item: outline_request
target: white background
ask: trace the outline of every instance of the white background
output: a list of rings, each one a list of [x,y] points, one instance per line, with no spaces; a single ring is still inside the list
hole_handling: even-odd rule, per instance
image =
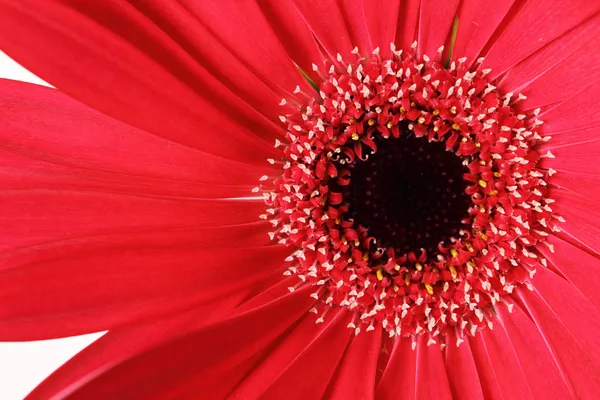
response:
[[[21,400],[46,377],[75,354],[101,336],[102,333],[53,340],[32,342],[8,343],[0,342],[0,400]],[[47,84],[17,64],[0,51],[0,78],[14,79],[39,84]]]

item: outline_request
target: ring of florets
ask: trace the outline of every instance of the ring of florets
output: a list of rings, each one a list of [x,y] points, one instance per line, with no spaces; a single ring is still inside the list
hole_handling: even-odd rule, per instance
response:
[[[535,149],[550,138],[542,136],[538,109],[532,113],[519,112],[519,103],[525,96],[512,93],[500,94],[487,78],[490,70],[481,68],[481,58],[471,66],[462,58],[445,67],[440,63],[442,47],[434,59],[415,55],[415,43],[407,53],[392,46],[392,58],[381,58],[377,48],[370,57],[363,57],[354,48],[352,60],[337,59],[326,61],[318,96],[301,105],[284,100],[280,104],[288,111],[279,118],[288,126],[285,135],[275,145],[283,151],[281,159],[268,161],[282,166],[282,176],[264,177],[258,191],[262,191],[268,208],[262,217],[273,224],[272,239],[291,248],[291,254],[286,260],[285,275],[296,275],[300,280],[293,290],[302,285],[313,285],[316,302],[311,311],[318,315],[316,322],[322,322],[331,307],[346,307],[355,314],[348,326],[357,332],[373,330],[380,323],[390,336],[427,334],[431,343],[444,338],[452,330],[460,336],[493,324],[494,308],[498,303],[512,304],[510,295],[518,284],[529,287],[536,268],[546,263],[535,249],[562,219],[552,212],[546,180],[556,171],[540,168],[539,158],[554,156],[550,153],[541,154]],[[342,193],[331,188],[350,185],[352,179],[350,166],[358,160],[364,160],[377,151],[376,141],[392,140],[408,133],[425,141],[445,143],[446,149],[462,159],[466,189],[471,201],[458,237],[440,243],[434,255],[418,248],[402,254],[380,244],[367,230],[348,217],[348,206]]]

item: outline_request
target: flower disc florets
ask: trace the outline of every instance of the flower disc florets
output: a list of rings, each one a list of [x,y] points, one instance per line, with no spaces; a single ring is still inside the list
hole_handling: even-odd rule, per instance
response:
[[[268,208],[263,217],[273,223],[272,239],[291,248],[285,275],[297,275],[300,285],[313,285],[317,322],[322,322],[331,307],[346,307],[355,314],[349,328],[371,330],[380,323],[390,336],[428,334],[430,341],[443,340],[450,331],[474,334],[480,327],[492,326],[495,303],[507,301],[516,285],[528,285],[537,267],[545,262],[535,250],[560,218],[553,215],[546,180],[553,172],[536,166],[540,157],[553,157],[550,153],[539,155],[535,145],[546,140],[540,133],[541,122],[535,116],[518,112],[518,102],[525,97],[511,93],[501,95],[486,77],[490,71],[479,69],[480,62],[470,68],[462,58],[446,67],[426,56],[416,57],[413,50],[403,53],[392,46],[393,58],[383,60],[376,50],[371,57],[361,57],[355,48],[353,60],[338,59],[328,64],[317,97],[303,105],[284,104],[290,111],[280,118],[288,125],[284,138],[275,145],[282,150],[282,160],[268,160],[282,166],[282,176],[272,180],[264,176],[262,188]]]

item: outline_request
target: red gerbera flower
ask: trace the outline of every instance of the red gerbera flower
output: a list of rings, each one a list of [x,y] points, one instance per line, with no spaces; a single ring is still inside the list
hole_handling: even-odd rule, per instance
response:
[[[109,329],[108,333],[54,373],[31,394],[30,398],[204,398],[399,399],[458,398],[599,398],[600,390],[599,290],[598,192],[596,91],[600,88],[600,4],[590,0],[426,1],[309,0],[219,1],[49,1],[42,4],[0,0],[0,45],[13,58],[62,91],[2,80],[2,254],[0,258],[0,340],[28,340],[66,336]]]

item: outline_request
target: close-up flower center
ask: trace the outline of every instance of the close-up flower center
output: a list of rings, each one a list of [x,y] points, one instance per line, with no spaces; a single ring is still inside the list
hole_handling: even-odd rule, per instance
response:
[[[382,59],[377,48],[371,56],[362,56],[356,48],[350,61],[338,56],[336,62],[325,64],[325,74],[314,64],[313,69],[323,77],[316,96],[295,90],[307,99],[305,104],[283,100],[281,120],[288,126],[285,136],[274,145],[283,152],[281,159],[268,161],[282,166],[282,177],[264,177],[256,191],[262,191],[268,208],[262,217],[274,226],[270,236],[276,242],[290,247],[286,275],[296,275],[300,280],[290,291],[309,284],[314,287],[316,323],[323,322],[331,307],[347,307],[354,316],[349,328],[371,330],[379,323],[389,334],[415,337],[425,333],[431,343],[444,339],[451,332],[468,332],[473,335],[481,328],[493,326],[495,303],[502,302],[519,284],[528,287],[537,267],[547,262],[536,251],[561,218],[553,214],[546,180],[553,172],[539,167],[539,159],[554,155],[538,153],[537,146],[550,138],[540,135],[541,121],[536,118],[539,111],[524,113],[518,108],[523,94],[500,93],[486,77],[491,70],[481,68],[481,59],[471,65],[463,58],[446,66],[425,55],[416,57],[414,44],[408,52],[397,51],[392,44],[392,59]]]
[[[359,225],[365,228],[377,241],[383,247],[392,247],[397,255],[424,249],[429,254],[435,254],[440,243],[449,243],[452,238],[458,238],[460,229],[465,227],[463,220],[467,217],[471,198],[465,193],[466,185],[462,175],[468,170],[462,165],[462,160],[452,152],[447,150],[444,144],[437,142],[429,142],[423,138],[418,138],[406,127],[401,127],[400,139],[380,139],[376,141],[377,151],[372,153],[366,161],[357,160],[350,168],[350,183],[342,189],[344,199],[349,207],[348,216]]]

